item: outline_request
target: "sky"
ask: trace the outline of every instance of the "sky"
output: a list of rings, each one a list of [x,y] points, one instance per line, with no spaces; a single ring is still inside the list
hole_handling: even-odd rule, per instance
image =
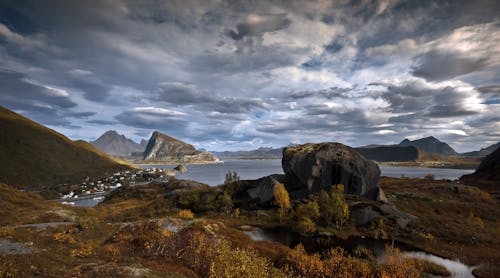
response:
[[[0,0],[0,104],[75,139],[94,140],[107,130],[115,130],[136,141],[149,137],[155,129],[207,150],[246,150],[261,147],[279,147],[294,143],[334,141],[354,146],[398,143],[405,138],[416,139],[430,135],[447,142],[459,152],[475,150],[500,141],[500,1],[402,1],[398,0],[364,1],[296,1],[292,0],[240,1],[205,0],[155,1]]]

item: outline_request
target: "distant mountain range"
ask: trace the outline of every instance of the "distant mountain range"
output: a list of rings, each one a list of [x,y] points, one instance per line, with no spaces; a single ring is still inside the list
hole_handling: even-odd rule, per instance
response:
[[[0,106],[0,182],[19,187],[39,188],[43,186],[72,182],[80,182],[84,176],[99,176],[121,170],[131,169],[135,166],[110,156],[84,141],[72,141],[63,135]]]
[[[498,143],[491,145],[478,151],[475,151],[463,153],[461,155],[465,157],[484,157],[492,153],[497,149],[500,148],[500,142],[499,141]]]
[[[371,145],[369,146],[354,148],[354,149],[368,159],[383,162],[389,162],[387,161],[395,162],[399,162],[416,161],[420,159],[423,152],[418,147],[410,146],[389,145],[385,146],[377,145]]]
[[[106,132],[100,136],[97,140],[89,142],[94,146],[103,151],[114,156],[123,157],[129,157],[136,153],[143,153],[148,142],[144,140],[140,143],[146,142],[144,146],[133,141],[127,138],[123,135],[118,134],[116,131],[111,130]]]
[[[217,156],[224,159],[280,159],[282,156],[282,148],[261,147],[255,150],[243,151],[232,151],[216,152],[212,152]]]

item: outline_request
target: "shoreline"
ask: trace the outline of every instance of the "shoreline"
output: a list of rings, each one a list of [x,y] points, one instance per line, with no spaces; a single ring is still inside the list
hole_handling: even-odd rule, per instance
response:
[[[223,160],[220,160],[216,161],[196,161],[192,162],[172,161],[131,161],[132,164],[137,166],[146,165],[170,165],[174,166],[181,165],[195,164],[199,165],[210,164],[215,164],[224,163],[224,161]]]

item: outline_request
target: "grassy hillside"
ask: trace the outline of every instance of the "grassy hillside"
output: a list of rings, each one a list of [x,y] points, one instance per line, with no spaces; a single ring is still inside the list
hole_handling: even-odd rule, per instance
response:
[[[112,157],[83,141],[72,141],[65,136],[0,106],[0,181],[18,187],[30,187],[34,188],[46,185],[51,185],[66,182],[77,182],[86,176],[98,176],[110,172],[133,168],[130,164]]]

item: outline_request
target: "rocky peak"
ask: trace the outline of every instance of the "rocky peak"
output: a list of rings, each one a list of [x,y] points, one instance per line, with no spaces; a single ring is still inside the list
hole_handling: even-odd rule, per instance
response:
[[[137,152],[143,152],[144,148],[140,145],[124,136],[113,130],[104,132],[97,140],[89,142],[93,145],[99,149],[109,154],[116,156],[127,157]]]
[[[186,163],[195,162],[215,162],[219,160],[209,152],[202,152],[197,150],[191,145],[175,138],[169,136],[158,131],[154,131],[143,154],[143,161],[162,161]]]

